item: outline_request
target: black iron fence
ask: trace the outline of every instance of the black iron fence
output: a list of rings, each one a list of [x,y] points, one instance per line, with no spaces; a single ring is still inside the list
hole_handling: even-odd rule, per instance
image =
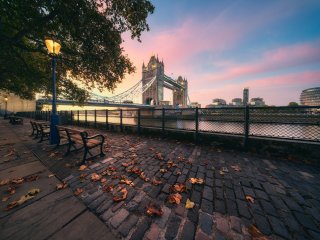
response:
[[[194,133],[196,141],[201,134],[218,134],[239,136],[243,136],[245,142],[251,137],[256,137],[286,139],[301,141],[320,142],[320,106],[277,107],[248,107],[202,108],[170,109],[143,109],[93,110],[63,111],[59,112],[61,124],[69,124],[74,125],[108,129],[112,126],[119,126],[121,131],[128,126],[136,128],[138,132],[145,128],[158,129],[163,132],[170,131],[185,131]],[[37,111],[35,112],[18,112],[20,116],[43,120],[50,121],[50,112],[46,111]]]

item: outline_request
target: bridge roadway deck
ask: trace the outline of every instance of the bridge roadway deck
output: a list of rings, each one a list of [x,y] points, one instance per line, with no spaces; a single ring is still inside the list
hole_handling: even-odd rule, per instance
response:
[[[76,215],[82,212],[99,217],[110,230],[119,237],[125,239],[248,239],[258,234],[253,234],[253,226],[257,227],[265,239],[320,239],[320,168],[303,163],[257,156],[253,154],[222,149],[218,143],[196,146],[192,143],[163,138],[132,135],[100,131],[106,136],[107,142],[105,146],[106,157],[94,160],[88,164],[88,169],[80,172],[76,164],[83,157],[81,153],[64,156],[65,148],[52,149],[46,142],[39,144],[29,138],[30,128],[25,119],[25,126],[10,126],[1,122],[1,134],[2,156],[8,149],[5,138],[13,132],[20,139],[11,146],[17,149],[19,144],[24,147],[18,153],[28,151],[28,156],[7,162],[2,161],[0,167],[6,169],[16,161],[14,168],[25,165],[28,157],[32,157],[31,151],[39,157],[44,165],[59,178],[66,181],[70,188],[59,192],[54,191],[52,185],[59,179],[47,180],[47,185],[42,186],[43,190],[54,192],[59,200],[65,194],[72,208],[59,205],[57,214],[63,211],[69,217],[63,217],[63,222],[70,223],[64,226],[40,224],[44,233],[53,227],[59,236],[66,233],[63,229],[80,232],[79,228],[72,228],[82,220]],[[42,198],[16,212],[0,212],[5,215],[1,220],[1,238],[9,233],[19,232],[19,221],[25,228],[32,228],[32,219],[35,215],[36,202],[41,205]],[[112,193],[100,191],[102,183],[90,181],[91,173],[100,174],[110,166],[116,167],[114,171],[110,171],[105,184],[124,187],[129,191],[125,200],[119,203],[112,200]],[[172,204],[167,202],[171,185],[177,183],[186,183],[187,191],[182,193],[181,204]],[[155,177],[162,182],[158,185],[127,171],[130,167],[126,167],[121,164],[130,162],[136,160],[134,166],[145,172],[146,177],[151,179]],[[150,202],[161,204],[163,212],[162,217],[151,217],[146,214],[146,209]],[[193,185],[187,180],[192,177],[204,179],[204,185]],[[132,180],[135,186],[120,184],[119,176]],[[84,193],[78,196],[78,201],[70,194],[80,187],[84,189]],[[184,207],[188,198],[195,203],[195,207],[189,210]],[[22,224],[20,220],[28,213],[27,222]],[[10,173],[2,169],[1,178]],[[89,129],[90,135],[101,130]],[[84,178],[78,178],[83,173],[89,174]],[[163,160],[155,157],[160,152]],[[171,159],[176,165],[169,167]],[[162,173],[160,169],[167,169]]]

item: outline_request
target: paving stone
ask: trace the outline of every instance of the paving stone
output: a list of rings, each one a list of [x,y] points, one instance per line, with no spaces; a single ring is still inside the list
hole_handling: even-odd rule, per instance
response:
[[[145,192],[141,191],[139,191],[135,197],[134,196],[133,201],[138,202],[136,203],[140,203],[142,200],[143,199],[145,198],[146,194]]]
[[[175,184],[176,180],[177,182],[177,177],[173,175],[168,179],[168,183],[171,184]]]
[[[281,218],[287,227],[288,227],[290,233],[291,232],[299,232],[301,231],[301,227],[297,220],[295,218],[292,214],[291,212],[280,211]]]
[[[211,187],[209,187],[205,186],[203,192],[203,196],[202,194],[203,198],[204,198],[210,201],[214,200],[213,199],[213,191]]]
[[[222,214],[225,214],[226,212],[225,205],[224,201],[217,199],[215,199],[214,205],[214,209],[217,213],[218,212]]]
[[[119,227],[119,231],[122,237],[126,237],[131,230],[135,226],[139,219],[136,215],[130,214],[128,218],[123,222],[122,223]]]
[[[232,229],[237,232],[240,233],[241,233],[241,219],[237,217],[233,216],[230,216],[230,223],[231,229]]]
[[[317,232],[310,230],[308,230],[309,235],[314,239],[320,239],[320,233],[318,230]]]
[[[181,218],[173,214],[171,214],[171,216],[169,218],[165,235],[165,238],[169,240],[171,239],[175,239],[176,236],[178,232],[179,227],[181,222]]]
[[[108,210],[112,205],[113,204],[113,200],[111,199],[107,199],[94,211],[98,214],[101,214]]]
[[[218,187],[216,187],[214,188],[215,192],[215,197],[219,199],[224,199],[223,191],[222,188]]]
[[[163,216],[162,214],[161,218],[157,218],[155,221],[155,222],[160,228],[164,228],[168,220],[171,213],[171,209],[165,206],[162,208],[163,212]]]
[[[311,216],[304,214],[303,214],[299,212],[293,212],[294,215],[298,221],[301,225],[308,229],[310,229],[314,231],[320,231],[319,228],[320,227],[317,227]]]
[[[149,192],[148,191],[148,195],[152,198],[156,198],[160,192],[161,190],[161,186],[153,186]]]
[[[175,213],[180,216],[183,217],[186,215],[186,209],[184,204],[179,204],[175,209]]]
[[[288,206],[289,210],[293,211],[304,212],[301,206],[296,203],[293,199],[286,196],[282,196],[282,198],[286,205]]]
[[[180,175],[177,180],[178,183],[185,183],[186,181],[186,175]]]
[[[88,206],[88,207],[90,210],[94,210],[98,207],[107,199],[107,195],[105,194],[103,194],[91,203]]]
[[[191,201],[196,202],[194,203],[200,204],[201,198],[201,192],[195,191],[196,190],[192,191],[191,197]]]
[[[241,200],[245,200],[245,196],[241,187],[234,187],[234,191],[236,198]]]
[[[228,199],[226,201],[226,206],[228,215],[234,216],[238,216],[238,214],[236,202]]]
[[[88,205],[104,193],[100,190],[95,191],[93,194],[88,195],[87,197],[83,199],[83,202]]]
[[[195,231],[195,227],[194,223],[190,222],[192,221],[186,220],[185,225],[184,223],[183,229],[181,235],[181,239],[186,240],[192,240],[194,239]]]
[[[140,240],[144,238],[142,237],[146,234],[145,233],[149,228],[151,224],[151,219],[149,218],[144,218],[137,226],[130,239],[133,240]]]
[[[264,192],[260,190],[255,190],[256,196],[258,199],[262,199],[268,201],[270,200],[267,194]]]
[[[249,211],[247,203],[245,201],[237,200],[236,201],[237,205],[240,216],[242,216],[248,219],[252,218],[251,217],[251,215]]]
[[[207,234],[210,235],[212,234],[212,223],[213,225],[212,215],[210,215],[206,213],[200,212],[199,215],[199,226],[202,231]]]
[[[211,240],[212,238],[204,233],[199,229],[196,233],[195,240]]]
[[[244,187],[243,188],[244,193],[246,196],[250,196],[256,198],[256,196],[253,189],[252,188]]]
[[[262,207],[266,214],[276,216],[274,217],[278,217],[278,214],[276,210],[271,203],[264,200],[259,200],[260,203]]]
[[[201,209],[202,211],[207,213],[212,214],[213,210],[213,206],[211,205],[213,205],[212,201],[209,201],[205,199],[202,199],[201,205]]]
[[[112,227],[116,228],[128,217],[129,213],[127,210],[123,209],[122,209],[117,213],[110,219],[110,223],[112,226]]]
[[[119,209],[125,205],[124,202],[125,201],[120,201],[122,202],[115,203],[113,207],[112,206],[112,211],[115,212],[119,210]]]
[[[214,217],[215,223],[215,225],[216,229],[223,233],[225,235],[227,235],[230,231],[229,225],[228,223],[228,219],[226,217],[220,216],[216,216]]]
[[[273,205],[273,207],[274,205],[276,209],[283,211],[285,211],[289,212],[290,210],[289,211],[288,207],[280,197],[276,196],[271,196],[271,201]]]
[[[268,216],[269,221],[274,232],[278,235],[285,238],[290,238],[289,234],[285,226],[282,221],[281,221],[277,218],[272,216]]]
[[[198,214],[199,208],[196,206],[195,206],[192,211],[188,211],[187,213],[187,217],[189,220],[195,224],[197,224],[198,220],[198,218],[199,212]]]
[[[169,194],[170,192],[171,184],[167,184],[167,183],[163,186],[162,191],[163,192]]]
[[[271,228],[268,221],[266,217],[263,216],[258,214],[255,214],[253,215],[254,221],[258,229],[265,235],[270,235],[272,233]]]
[[[215,186],[214,185],[214,180],[211,178],[206,177],[205,181],[205,185],[211,187]]]
[[[159,233],[160,235],[160,230],[161,230],[157,224],[153,223],[150,228],[148,232],[145,235],[145,239],[150,240],[154,240],[158,239]]]

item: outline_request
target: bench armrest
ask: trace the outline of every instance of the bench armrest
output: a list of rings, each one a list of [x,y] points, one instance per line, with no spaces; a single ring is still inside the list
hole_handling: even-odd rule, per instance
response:
[[[100,134],[97,134],[89,137],[88,135],[84,135],[84,137],[86,140],[90,139],[101,138],[101,142],[104,142],[105,141],[105,137],[104,136]]]

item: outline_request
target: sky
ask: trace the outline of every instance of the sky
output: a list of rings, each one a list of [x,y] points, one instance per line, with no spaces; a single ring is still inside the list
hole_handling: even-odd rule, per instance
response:
[[[136,73],[127,76],[114,92],[116,94],[129,88],[141,80],[142,73],[141,68],[143,62],[148,63],[150,57],[154,54],[164,61],[166,75],[176,78],[180,75],[188,79],[189,89],[189,97],[192,102],[199,102],[204,106],[211,103],[213,98],[221,98],[230,103],[233,98],[242,97],[242,88],[249,87],[249,98],[262,97],[268,105],[287,105],[292,101],[299,102],[299,96],[303,89],[320,86],[320,1],[316,0],[270,0],[266,1],[244,0],[226,0],[220,1],[208,0],[152,0],[156,10],[147,20],[151,31],[142,33],[141,42],[131,39],[129,34],[124,34],[123,49],[136,67]],[[172,100],[171,91],[165,90],[165,100]]]

